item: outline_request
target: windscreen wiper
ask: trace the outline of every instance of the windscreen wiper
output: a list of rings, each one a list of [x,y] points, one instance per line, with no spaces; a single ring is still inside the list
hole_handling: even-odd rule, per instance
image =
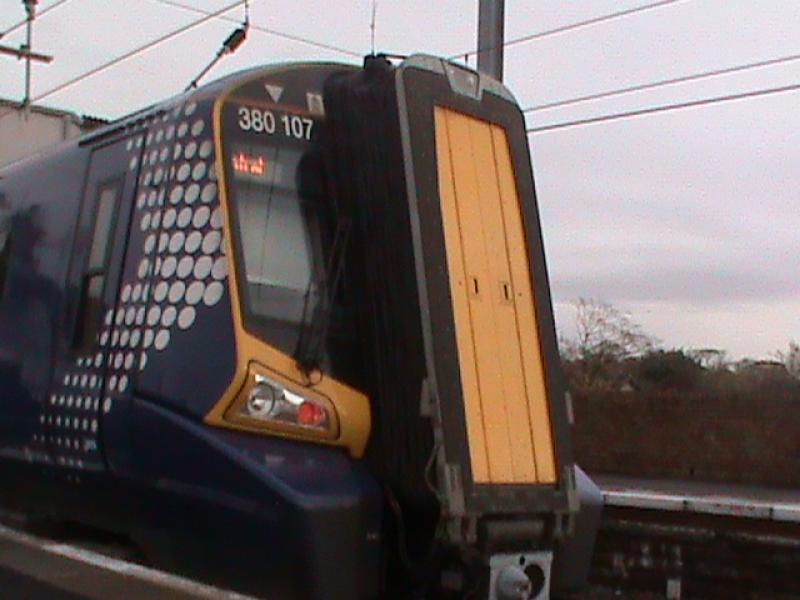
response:
[[[334,306],[334,300],[338,292],[344,265],[347,245],[351,229],[351,222],[349,218],[338,217],[335,234],[324,276],[319,286],[319,300],[315,303],[311,302],[312,286],[307,290],[303,319],[303,327],[294,356],[300,369],[307,375],[320,368]],[[310,309],[312,311],[310,318],[306,318]]]

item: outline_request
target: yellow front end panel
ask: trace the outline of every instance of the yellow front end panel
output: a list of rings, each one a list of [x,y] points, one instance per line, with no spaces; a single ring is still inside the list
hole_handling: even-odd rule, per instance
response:
[[[477,483],[511,484],[556,483],[556,470],[551,427],[528,255],[521,210],[507,136],[504,130],[485,121],[449,109],[435,107],[436,144],[440,198],[454,315],[473,481]]]

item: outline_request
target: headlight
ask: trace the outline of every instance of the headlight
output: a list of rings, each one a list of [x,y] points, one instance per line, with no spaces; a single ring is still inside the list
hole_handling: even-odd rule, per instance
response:
[[[314,436],[333,437],[338,433],[338,421],[332,405],[325,397],[311,397],[319,395],[310,390],[306,393],[298,391],[294,391],[274,378],[263,374],[261,369],[251,367],[247,383],[242,391],[239,401],[235,403],[233,412],[228,414],[232,420],[258,427],[262,425],[272,429],[310,434]]]
[[[256,418],[268,419],[273,417],[277,411],[278,406],[277,393],[274,387],[268,384],[260,383],[252,389],[244,406],[246,415]]]
[[[262,375],[256,374],[255,379],[255,384],[251,389],[243,408],[244,415],[253,418],[284,423],[297,426],[324,430],[328,430],[331,420],[326,407],[291,391]]]

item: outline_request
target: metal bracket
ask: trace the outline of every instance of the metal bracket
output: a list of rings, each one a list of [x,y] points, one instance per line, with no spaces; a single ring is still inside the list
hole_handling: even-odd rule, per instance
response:
[[[448,504],[448,508],[451,515],[456,516],[464,516],[466,513],[465,499],[460,466],[452,463],[448,463],[444,465],[444,480],[446,489]]]
[[[571,465],[564,468],[563,475],[565,483],[568,504],[568,508],[571,513],[576,514],[580,509],[580,501],[577,488],[574,465]]]
[[[554,538],[559,539],[564,537],[573,535],[575,528],[576,518],[580,510],[580,499],[577,487],[574,465],[565,467],[562,472],[562,480],[564,484],[567,501],[567,510],[564,512],[560,512],[555,515],[553,534]]]
[[[448,542],[454,546],[467,547],[473,549],[478,540],[478,519],[474,517],[451,517],[446,523]]]

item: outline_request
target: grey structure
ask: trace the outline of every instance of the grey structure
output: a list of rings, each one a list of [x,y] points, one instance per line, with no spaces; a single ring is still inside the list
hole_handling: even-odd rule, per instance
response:
[[[0,166],[6,165],[67,140],[73,139],[104,123],[104,120],[88,117],[82,117],[70,112],[38,106],[23,107],[19,102],[0,99]]]

